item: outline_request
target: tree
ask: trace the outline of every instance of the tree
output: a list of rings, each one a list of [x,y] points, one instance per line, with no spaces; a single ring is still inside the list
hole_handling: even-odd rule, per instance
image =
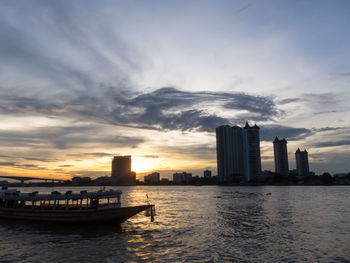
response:
[[[327,184],[326,185],[334,183],[333,182],[333,177],[327,172],[326,172],[321,175],[321,176],[323,184]]]

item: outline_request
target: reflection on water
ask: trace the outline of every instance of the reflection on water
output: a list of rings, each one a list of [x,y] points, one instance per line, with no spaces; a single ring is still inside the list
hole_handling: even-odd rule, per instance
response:
[[[141,261],[158,262],[310,262],[349,262],[350,256],[350,208],[348,204],[350,192],[348,187],[301,186],[275,187],[161,186],[162,187],[119,187],[123,190],[122,205],[143,204],[146,200],[146,193],[156,206],[155,222],[151,223],[150,218],[141,213],[119,226],[114,224],[70,225],[0,221],[0,262],[109,262],[137,262]],[[47,188],[46,192],[52,192],[53,188]],[[65,192],[65,188],[59,188],[58,191]],[[93,191],[99,188],[88,188]],[[84,188],[76,188],[78,192]]]

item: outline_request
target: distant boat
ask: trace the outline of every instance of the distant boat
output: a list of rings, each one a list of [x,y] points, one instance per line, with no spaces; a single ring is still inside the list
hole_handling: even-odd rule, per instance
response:
[[[115,190],[101,190],[93,192],[82,191],[75,193],[68,191],[62,194],[56,190],[50,194],[39,194],[38,192],[26,193],[22,193],[14,189],[8,189],[4,186],[0,191],[0,219],[12,219],[38,221],[56,222],[61,223],[87,223],[111,221],[119,224],[142,211],[146,211],[151,217],[151,221],[154,221],[155,209],[155,205],[149,204],[136,206],[122,207],[120,201],[121,191]]]

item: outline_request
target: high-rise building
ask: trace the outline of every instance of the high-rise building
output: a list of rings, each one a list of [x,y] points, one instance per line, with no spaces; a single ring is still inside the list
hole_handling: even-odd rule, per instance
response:
[[[287,141],[284,139],[279,140],[277,136],[273,142],[274,148],[274,153],[275,171],[276,173],[281,175],[282,176],[288,176],[289,174],[288,158],[287,147]]]
[[[247,181],[258,180],[261,175],[261,170],[262,172],[261,166],[260,143],[259,127],[255,124],[254,126],[249,126],[248,121],[243,130],[243,155],[245,175],[245,180]]]
[[[243,130],[240,126],[229,127],[228,125],[216,127],[218,176],[219,182],[222,183],[233,181],[238,181],[244,178],[246,181],[255,180],[261,175],[260,143],[259,131],[259,127],[255,125],[251,127],[247,123]]]
[[[112,181],[118,183],[132,183],[135,181],[136,177],[136,173],[131,171],[131,156],[114,156],[114,157],[112,161],[112,171],[111,173]]]
[[[295,151],[296,165],[297,175],[300,177],[305,177],[309,176],[309,168],[308,153],[306,150],[302,151],[298,148],[296,152]]]
[[[224,125],[226,126],[221,126],[216,128],[217,162],[218,178],[220,183],[229,182],[233,174],[233,153],[232,130],[229,125]]]
[[[243,157],[244,159],[243,152],[243,130],[241,127],[237,126],[233,126],[232,128],[233,140],[232,138],[233,146],[233,175],[234,179],[242,179],[244,174],[244,164]]]
[[[156,172],[154,172],[146,176],[144,176],[144,182],[147,184],[158,184],[160,181],[160,173]]]
[[[192,173],[183,172],[181,173],[174,173],[173,176],[173,182],[178,184],[181,183],[185,183],[187,184],[191,182],[192,178]]]
[[[211,171],[207,169],[207,171],[206,169],[203,173],[204,178],[208,179],[211,178],[212,174],[212,172]]]

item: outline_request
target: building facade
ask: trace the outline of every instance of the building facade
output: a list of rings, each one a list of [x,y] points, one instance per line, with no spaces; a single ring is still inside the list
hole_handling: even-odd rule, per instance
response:
[[[277,136],[273,142],[274,152],[275,173],[280,174],[280,175],[285,177],[289,175],[288,155],[287,148],[287,141],[284,139],[279,140]]]
[[[297,175],[300,177],[306,177],[310,175],[309,168],[308,153],[306,150],[302,151],[298,148],[296,152],[295,151],[296,165]]]
[[[212,177],[212,172],[209,170],[205,170],[203,173],[204,178],[209,179]]]
[[[226,126],[221,126],[216,128],[216,136],[217,162],[218,178],[220,183],[222,183],[230,181],[233,174],[233,151],[232,132],[232,128],[228,125],[224,125]]]
[[[244,162],[245,180],[249,182],[250,181],[254,181],[258,180],[261,176],[262,172],[261,165],[260,142],[260,136],[259,132],[260,128],[256,124],[253,126],[249,126],[248,121],[243,130],[243,156]]]
[[[241,127],[237,126],[231,127],[227,125],[223,126],[216,127],[217,160],[218,178],[220,183],[230,182],[236,179],[241,179],[244,173],[243,164],[243,131]]]
[[[112,180],[114,183],[123,184],[127,184],[134,183],[136,179],[136,173],[132,171],[131,170],[131,156],[114,156],[112,160],[112,167],[111,176]]]
[[[160,173],[156,172],[154,172],[146,176],[144,176],[144,182],[147,184],[156,184],[160,183]]]
[[[173,176],[173,182],[176,184],[189,184],[191,182],[192,178],[192,173],[183,172],[181,173],[174,173]]]
[[[243,179],[246,181],[257,180],[261,175],[261,167],[260,144],[259,128],[257,125],[250,127],[248,122],[244,128],[237,126],[230,127],[228,125],[216,127],[217,158],[218,178],[220,183],[234,182],[238,182]]]

